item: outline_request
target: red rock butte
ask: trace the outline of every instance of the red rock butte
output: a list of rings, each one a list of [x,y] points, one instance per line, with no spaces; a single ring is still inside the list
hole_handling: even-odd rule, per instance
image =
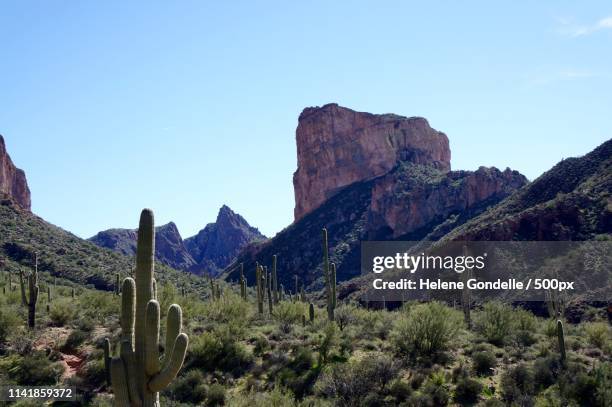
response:
[[[328,104],[321,107],[307,108],[300,115],[296,132],[298,167],[293,176],[295,199],[294,217],[296,221],[319,206],[340,189],[356,182],[370,179],[386,174],[401,161],[431,165],[443,171],[449,171],[451,155],[447,135],[432,128],[425,118],[417,117],[409,118],[393,114],[374,114],[356,111],[334,104]]]
[[[29,211],[31,210],[31,200],[30,191],[28,187],[25,172],[14,165],[6,149],[3,137],[0,134],[0,195],[5,195],[9,197],[21,207]]]

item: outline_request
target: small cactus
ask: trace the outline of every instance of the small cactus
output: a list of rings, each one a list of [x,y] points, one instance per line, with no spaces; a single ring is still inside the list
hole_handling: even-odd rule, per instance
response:
[[[105,338],[103,342],[104,361],[106,377],[107,384],[110,388],[111,384],[111,371],[110,367],[112,358],[111,351],[111,347],[110,342],[108,338]]]
[[[297,301],[298,299],[299,292],[298,287],[298,276],[296,275],[294,275],[294,287],[295,285],[294,294],[295,295],[294,300]]]
[[[22,306],[27,306],[26,290],[25,279],[25,275],[22,269],[19,272],[19,279],[21,296]],[[10,272],[9,275],[10,277]]]
[[[46,309],[48,313],[50,311],[51,297],[51,287],[49,284],[47,287],[47,300]]]
[[[561,320],[557,320],[557,333],[561,358],[561,363],[564,365],[566,361],[566,351],[564,337],[564,331],[563,324]]]
[[[160,407],[159,392],[167,387],[182,367],[188,344],[188,335],[181,333],[182,313],[181,307],[175,304],[170,306],[168,313],[165,353],[161,362],[159,352],[160,310],[158,301],[154,299],[154,248],[155,236],[153,215],[152,211],[146,209],[142,211],[138,232],[137,253],[137,264],[135,272],[135,279],[127,278],[123,281],[122,299],[120,356],[112,359],[110,364],[112,385],[115,396],[115,406],[122,406]]]
[[[120,293],[120,277],[119,273],[116,273],[115,280],[115,284],[114,291],[115,295],[119,295]]]
[[[315,314],[314,304],[312,303],[310,303],[309,306],[309,319],[312,324],[314,322]]]

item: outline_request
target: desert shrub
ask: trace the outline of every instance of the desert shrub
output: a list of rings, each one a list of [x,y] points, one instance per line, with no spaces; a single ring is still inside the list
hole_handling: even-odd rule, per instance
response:
[[[78,296],[79,308],[79,314],[81,318],[94,321],[98,324],[104,324],[107,318],[114,316],[119,315],[120,300],[118,302],[113,295],[108,295],[108,293],[92,290],[86,290]],[[71,303],[72,299],[63,299],[75,309],[74,303]],[[53,308],[59,300],[54,302],[51,308]]]
[[[422,394],[427,395],[431,400],[435,406],[445,406],[448,404],[450,397],[450,393],[449,386],[446,382],[445,376],[441,373],[433,373],[424,383],[421,390]]]
[[[357,314],[357,306],[350,304],[343,304],[336,308],[335,313],[335,320],[339,327],[341,331],[346,327],[355,323],[358,319]]]
[[[319,363],[323,364],[327,363],[330,353],[334,347],[338,344],[338,330],[336,324],[332,323],[329,323],[325,326],[323,334],[317,344],[317,349],[319,353]]]
[[[560,359],[556,356],[550,356],[543,358],[539,358],[535,360],[533,369],[534,381],[536,388],[544,389],[555,383],[561,368]]]
[[[280,301],[275,307],[272,314],[274,318],[279,324],[279,329],[285,333],[289,333],[293,324],[301,323],[302,317],[305,313],[304,303],[300,302]]]
[[[228,406],[237,407],[296,407],[301,404],[297,403],[290,392],[277,386],[269,392],[234,393],[228,396],[227,403]],[[316,404],[308,404],[304,403],[304,406],[314,407]],[[317,406],[322,404],[316,403]]]
[[[408,313],[402,312],[398,317],[393,327],[391,334],[392,340],[400,352],[425,355],[430,355],[439,351],[445,350],[450,340],[454,338],[463,325],[463,320],[461,315],[456,311],[437,302],[414,305]]]
[[[586,334],[588,340],[590,344],[599,348],[603,349],[606,343],[611,341],[611,332],[610,328],[607,323],[599,322],[591,322],[584,325],[584,330]]]
[[[500,386],[503,399],[510,402],[526,399],[524,397],[533,394],[534,388],[534,376],[532,371],[526,364],[519,364],[502,373]]]
[[[50,321],[53,326],[64,326],[75,318],[75,306],[69,300],[65,299],[58,299],[52,303],[50,308],[49,317]]]
[[[7,306],[0,306],[0,344],[4,343],[10,334],[14,333],[17,329],[22,323],[16,314],[12,312],[13,310]]]
[[[529,311],[522,308],[518,308],[514,310],[514,317],[517,330],[535,332],[538,326],[537,319],[533,313]]]
[[[514,312],[511,306],[494,301],[484,305],[482,311],[477,316],[475,323],[476,330],[489,342],[496,345],[503,345],[507,340],[515,327]]]
[[[483,387],[481,383],[477,380],[469,377],[465,377],[458,380],[455,390],[455,398],[458,402],[463,403],[473,403],[477,401],[481,392]]]
[[[82,331],[77,329],[76,329],[70,333],[66,339],[65,343],[62,346],[62,351],[66,352],[67,351],[73,351],[76,349],[87,340],[89,336],[88,333]]]
[[[237,342],[236,338],[225,332],[214,331],[204,333],[195,337],[189,347],[186,364],[187,367],[202,368],[211,371],[218,370],[232,372],[238,374],[242,372],[250,366],[252,362],[252,356],[241,343]]]
[[[383,340],[387,338],[393,325],[393,319],[396,313],[391,313],[387,311],[371,310],[361,308],[357,308],[353,311],[358,324],[366,329],[360,329],[360,336],[366,339],[370,339],[379,338]]]
[[[404,381],[397,379],[392,382],[389,387],[389,393],[398,403],[405,401],[409,398],[412,393],[412,388],[410,384]]]
[[[244,301],[236,294],[228,290],[224,294],[220,300],[212,301],[208,301],[202,304],[198,315],[204,315],[208,321],[212,321],[221,324],[230,324],[235,328],[240,328],[245,329],[253,315],[253,307],[248,303]],[[241,329],[237,334],[243,331]]]
[[[96,358],[87,361],[84,366],[80,371],[80,374],[86,383],[91,386],[98,387],[105,383],[106,379],[106,374],[104,360],[101,358]]]
[[[176,378],[165,392],[165,393],[170,395],[174,400],[187,403],[200,404],[207,398],[207,389],[205,383],[206,382],[202,372],[198,370],[193,369],[188,371],[183,375]]]
[[[492,369],[496,367],[497,363],[497,359],[493,353],[489,351],[483,351],[479,352],[474,352],[472,355],[472,359],[475,372],[480,375],[492,375]]]
[[[9,377],[19,385],[31,386],[55,385],[64,369],[57,363],[49,361],[42,352],[35,352],[24,356],[12,355],[6,358],[0,360],[0,369],[6,372]]]
[[[225,387],[219,384],[213,384],[208,388],[208,393],[205,404],[207,406],[213,407],[216,406],[224,405],[226,396],[226,391]]]
[[[257,334],[253,340],[254,344],[254,348],[253,351],[255,355],[260,356],[266,351],[270,348],[270,344],[266,336],[262,334]]]
[[[399,364],[392,358],[388,355],[383,353],[378,353],[374,354],[369,354],[362,359],[355,368],[360,370],[362,374],[368,377],[371,384],[375,384],[377,386],[378,390],[382,392],[390,381],[396,378],[399,371]]]

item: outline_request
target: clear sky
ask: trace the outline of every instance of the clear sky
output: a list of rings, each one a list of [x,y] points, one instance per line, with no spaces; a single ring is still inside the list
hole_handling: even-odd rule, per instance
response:
[[[426,117],[433,127],[449,135],[453,169],[475,169],[481,165],[516,168],[532,180],[562,158],[584,154],[612,136],[612,3],[608,1],[306,1],[45,1],[7,0],[0,2],[0,128],[15,163],[26,171],[32,194],[34,213],[84,238],[111,227],[136,227],[141,207],[153,207],[159,224],[174,220],[185,238],[215,219],[219,206],[227,204],[269,236],[292,222],[293,200],[292,174],[296,167],[295,130],[299,113],[305,107],[335,102],[356,110]]]

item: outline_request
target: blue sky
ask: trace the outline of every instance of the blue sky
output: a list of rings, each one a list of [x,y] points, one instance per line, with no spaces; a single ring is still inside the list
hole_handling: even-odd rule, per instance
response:
[[[159,224],[174,220],[185,238],[215,219],[219,207],[226,203],[269,236],[291,223],[294,204],[292,174],[296,167],[295,130],[301,109],[333,102],[358,110],[426,117],[432,126],[450,136],[453,169],[475,169],[481,165],[515,168],[533,179],[564,157],[584,154],[612,136],[612,2],[517,1],[416,2],[400,1],[208,2],[32,1],[11,0],[0,2],[0,128],[15,163],[26,171],[36,214],[85,238],[109,227],[135,227],[141,207],[153,207]]]

